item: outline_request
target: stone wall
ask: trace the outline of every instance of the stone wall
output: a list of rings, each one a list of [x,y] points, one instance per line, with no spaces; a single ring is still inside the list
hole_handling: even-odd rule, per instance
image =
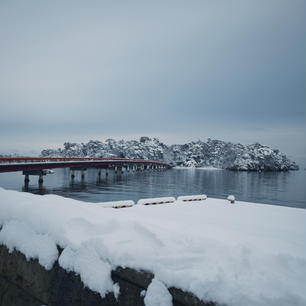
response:
[[[112,271],[112,278],[114,282],[118,282],[120,286],[120,293],[118,299],[115,299],[113,293],[109,293],[102,299],[100,295],[83,286],[80,276],[72,272],[68,272],[59,266],[57,261],[51,270],[46,270],[39,264],[37,260],[27,260],[23,254],[17,251],[9,252],[6,246],[0,245],[0,306],[39,306],[43,305],[54,306],[144,306],[144,301],[140,294],[141,290],[146,290],[154,275],[145,271],[137,271],[132,269],[119,267]],[[213,302],[205,302],[201,301],[191,294],[175,288],[169,288],[173,301],[173,306],[218,306]]]

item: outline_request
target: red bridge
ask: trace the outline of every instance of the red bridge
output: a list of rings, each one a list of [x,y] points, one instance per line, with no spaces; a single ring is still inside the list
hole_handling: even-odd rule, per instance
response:
[[[106,175],[108,175],[108,169],[114,169],[115,173],[117,173],[118,169],[123,173],[125,168],[127,172],[131,170],[136,171],[141,171],[153,169],[159,170],[160,169],[168,169],[173,167],[169,164],[157,161],[136,159],[112,158],[67,158],[57,157],[53,158],[45,157],[11,157],[7,158],[0,158],[0,173],[7,172],[22,171],[25,176],[25,181],[29,182],[29,175],[38,175],[40,184],[43,182],[42,176],[50,173],[49,169],[62,168],[71,168],[71,177],[74,178],[74,171],[82,171],[82,180],[84,177],[84,171],[88,168],[97,168],[99,177],[101,174],[101,169],[105,169]]]

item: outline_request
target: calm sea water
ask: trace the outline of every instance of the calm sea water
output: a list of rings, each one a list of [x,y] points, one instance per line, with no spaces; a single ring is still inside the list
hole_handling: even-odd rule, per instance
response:
[[[163,171],[132,172],[121,174],[109,171],[109,177],[105,176],[104,169],[99,181],[96,169],[87,169],[85,179],[81,180],[80,173],[76,172],[76,178],[72,182],[69,169],[55,169],[55,174],[44,176],[44,183],[38,186],[38,177],[30,175],[30,183],[26,187],[24,183],[24,177],[20,172],[0,174],[0,186],[9,189],[30,192],[36,194],[53,194],[89,202],[98,202],[120,200],[132,200],[136,201],[141,198],[186,195],[206,193],[209,197],[225,198],[230,194],[234,194],[237,200],[303,208],[305,208],[305,170],[286,172],[235,172],[223,170],[179,169],[174,169]]]

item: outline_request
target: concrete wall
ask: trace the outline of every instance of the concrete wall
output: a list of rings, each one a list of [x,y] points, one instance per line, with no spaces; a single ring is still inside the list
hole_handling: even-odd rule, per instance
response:
[[[118,282],[120,286],[120,294],[117,301],[113,294],[109,293],[102,299],[100,295],[90,290],[84,286],[78,275],[72,272],[68,272],[61,268],[56,262],[51,270],[47,271],[35,260],[27,261],[24,255],[16,250],[10,253],[5,246],[0,245],[0,306],[39,306],[43,305],[54,306],[137,306],[144,306],[143,297],[140,296],[140,292],[148,287],[154,275],[148,272],[135,270],[127,268],[118,268],[112,272],[112,278],[114,282]],[[173,297],[173,306],[217,306],[212,302],[202,302],[191,294],[187,293],[175,288],[169,288],[169,291]]]

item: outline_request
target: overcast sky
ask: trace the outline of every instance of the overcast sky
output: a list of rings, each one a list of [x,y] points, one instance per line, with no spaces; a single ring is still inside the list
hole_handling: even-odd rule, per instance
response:
[[[65,141],[87,141],[91,139],[134,139],[144,135],[156,137],[169,144],[212,138],[248,144],[256,141],[278,148],[293,157],[305,156],[305,111],[306,91],[305,87],[306,43],[305,0],[257,0],[145,1],[21,1],[0,0],[0,152],[38,150],[49,147],[58,147]]]

